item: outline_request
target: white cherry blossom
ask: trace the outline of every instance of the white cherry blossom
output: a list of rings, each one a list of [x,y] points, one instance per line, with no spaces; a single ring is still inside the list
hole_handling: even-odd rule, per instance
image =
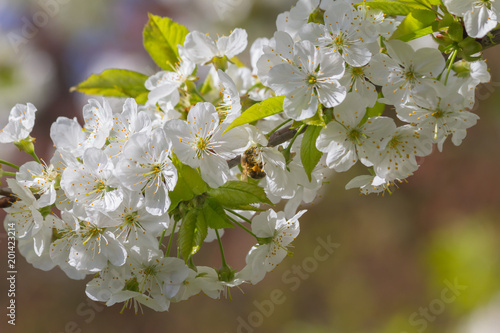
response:
[[[231,159],[243,152],[244,149],[248,142],[248,134],[245,130],[238,127],[229,131],[223,135],[223,133],[228,124],[220,124],[220,118],[214,106],[209,103],[198,103],[190,110],[186,121],[178,119],[168,121],[165,125],[165,132],[172,138],[176,156],[184,163],[194,168],[200,168],[200,172],[202,177],[210,187],[218,187],[224,184],[228,180],[230,175],[228,166],[226,160]]]
[[[83,107],[83,117],[85,122],[84,129],[88,134],[84,144],[85,147],[91,147],[102,148],[106,142],[113,125],[113,113],[111,107],[106,99],[103,99],[102,106],[96,99],[90,99],[88,104]]]
[[[311,41],[314,45],[319,46],[322,51],[328,55],[333,54],[340,55],[347,64],[356,67],[360,67],[365,65],[370,61],[372,54],[371,50],[377,51],[376,35],[372,34],[368,35],[363,33],[367,29],[366,25],[368,24],[352,4],[342,1],[337,1],[326,10],[324,17],[325,24],[308,23],[302,30],[300,34],[302,39]]]
[[[55,187],[56,185],[56,181],[60,180],[60,175],[55,166],[51,164],[47,166],[34,161],[30,161],[22,165],[16,176],[17,181],[24,186],[31,189],[33,193],[40,195],[38,203],[41,208],[55,203],[56,197],[57,196]]]
[[[235,119],[241,114],[241,108],[240,97],[239,92],[234,82],[228,74],[219,69],[217,72],[220,81],[219,86],[221,96],[222,94],[222,99],[215,108],[218,112],[220,121],[230,124]]]
[[[432,137],[437,144],[439,151],[442,151],[443,145],[448,136],[452,136],[452,141],[456,146],[460,145],[466,135],[467,129],[475,125],[479,117],[470,111],[474,103],[471,99],[465,98],[456,92],[449,93],[441,97],[430,97],[426,100],[422,100],[418,105],[404,106],[398,106],[396,109],[399,118],[418,127],[428,136]]]
[[[123,103],[123,109],[121,113],[115,113],[113,116],[113,126],[107,139],[109,143],[105,147],[105,151],[112,159],[113,163],[117,162],[116,160],[123,151],[124,147],[128,140],[134,133],[141,132],[149,133],[152,129],[151,120],[145,111],[138,111],[138,107],[136,101],[130,97]]]
[[[50,256],[55,263],[62,265],[66,263],[78,271],[86,273],[98,272],[104,269],[107,265],[108,261],[117,266],[125,264],[127,252],[122,244],[116,240],[115,235],[110,231],[95,224],[91,216],[84,220],[75,217],[69,212],[63,212],[62,216],[64,224],[57,230],[58,238],[51,245]]]
[[[137,306],[136,302],[141,303],[157,311],[165,311],[169,309],[170,302],[180,290],[189,273],[188,268],[181,259],[169,257],[164,257],[160,251],[149,250],[146,255],[141,254],[137,255],[135,251],[131,251],[126,265],[128,278],[125,282],[123,290],[116,290],[107,302],[107,305],[110,306],[118,302],[124,302],[135,307],[137,313]]]
[[[215,57],[220,58],[226,57],[229,59],[243,52],[247,45],[247,32],[243,29],[238,28],[233,30],[229,36],[221,36],[215,41],[207,34],[196,31],[190,32],[186,37],[184,44],[184,48],[186,52],[186,56],[190,58],[195,64],[205,64]]]
[[[151,92],[148,95],[148,105],[155,105],[158,103],[163,109],[167,103],[170,103],[173,107],[179,103],[180,94],[178,89],[183,85],[196,68],[195,64],[184,56],[173,68],[173,71],[161,71],[149,77],[144,86]]]
[[[378,159],[375,164],[374,168],[376,174],[379,178],[384,179],[388,182],[393,180],[406,178],[418,169],[416,157],[421,157],[430,154],[432,150],[432,143],[431,138],[418,131],[418,128],[408,125],[397,128],[395,132],[391,135],[390,139],[384,149],[380,151]]]
[[[178,177],[176,168],[171,160],[172,148],[172,142],[162,129],[154,129],[150,135],[141,132],[135,134],[130,138],[125,147],[121,158],[117,165],[116,173],[125,187],[131,190],[139,192],[144,191],[146,209],[150,214],[158,216],[165,214],[170,206],[170,200],[168,192],[173,190],[177,182]]]
[[[79,123],[76,118],[71,119],[64,117],[58,117],[56,121],[51,125],[50,132],[50,137],[56,148],[63,152],[66,152],[75,157],[81,157],[84,151],[87,147],[84,145],[87,135]]]
[[[275,66],[269,71],[269,86],[280,96],[286,96],[283,105],[286,115],[291,118],[297,120],[303,120],[315,116],[320,102],[325,106],[332,107],[336,106],[344,100],[346,94],[346,90],[338,81],[344,73],[344,65],[341,57],[337,54],[326,55],[318,50],[308,41],[303,41],[295,44],[293,64],[286,63],[282,63]]]
[[[385,146],[396,127],[395,123],[391,118],[385,117],[372,117],[361,123],[366,113],[366,106],[356,93],[350,93],[346,98],[345,102],[334,109],[335,121],[330,122],[327,127],[322,129],[316,143],[316,147],[321,151],[327,153],[326,163],[331,168],[338,172],[347,171],[359,160],[366,166],[372,166],[377,157],[379,150]]]
[[[495,0],[443,0],[443,3],[451,14],[463,17],[464,25],[468,35],[475,38],[482,38],[491,30],[495,28],[500,20],[500,2]]]
[[[382,85],[382,91],[386,100],[393,104],[404,104],[415,101],[424,96],[432,95],[437,96],[442,93],[443,85],[436,77],[443,71],[445,63],[443,56],[439,50],[431,48],[422,48],[415,51],[410,45],[398,40],[391,40],[386,43],[387,51],[388,55],[381,53],[374,56],[372,60],[367,66],[366,71],[370,80],[375,84]]]
[[[84,153],[82,163],[76,163],[66,167],[61,178],[61,185],[67,196],[78,205],[83,205],[86,209],[97,210],[105,212],[114,210],[119,206],[123,199],[123,191],[120,186],[120,182],[114,176],[114,166],[111,160],[103,151],[96,148],[89,148]]]
[[[183,283],[173,300],[177,302],[187,299],[202,292],[213,299],[218,299],[222,290],[224,289],[223,285],[220,281],[216,270],[210,267],[202,266],[197,266],[195,272],[193,269],[189,269],[189,275]]]
[[[6,224],[15,223],[16,237],[20,239],[33,239],[33,248],[36,255],[41,256],[44,250],[49,246],[52,232],[52,228],[58,227],[58,218],[51,214],[44,216],[39,209],[39,205],[34,196],[29,189],[23,186],[13,178],[8,178],[7,182],[10,188],[17,198],[11,207],[5,209],[7,215],[5,219]]]
[[[292,64],[294,60],[294,42],[289,34],[285,32],[277,31],[274,36],[268,43],[264,43],[263,46],[262,54],[256,63],[256,68],[257,74],[260,80],[264,85],[269,86],[268,79],[269,81],[269,72],[275,65],[286,63]]]
[[[252,231],[258,238],[266,239],[264,243],[259,245],[255,245],[249,252],[246,259],[247,266],[242,270],[242,274],[250,274],[249,282],[253,284],[257,283],[263,279],[266,273],[275,268],[286,256],[288,252],[287,248],[290,244],[298,235],[300,230],[298,220],[307,210],[300,211],[290,219],[286,219],[284,212],[276,212],[270,209],[256,216],[252,222]]]
[[[26,139],[32,131],[35,121],[35,114],[37,110],[33,104],[27,103],[26,105],[18,104],[11,109],[9,116],[7,125],[2,129],[0,131],[0,143],[11,143],[20,141]]]

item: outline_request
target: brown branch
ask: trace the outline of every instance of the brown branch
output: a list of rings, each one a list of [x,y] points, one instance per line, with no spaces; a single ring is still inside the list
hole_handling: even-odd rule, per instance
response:
[[[482,38],[475,40],[477,41],[482,45],[483,49],[483,50],[494,46],[498,44],[500,44],[500,29],[496,29],[494,30],[493,30],[487,35]],[[491,35],[491,37],[488,36]]]

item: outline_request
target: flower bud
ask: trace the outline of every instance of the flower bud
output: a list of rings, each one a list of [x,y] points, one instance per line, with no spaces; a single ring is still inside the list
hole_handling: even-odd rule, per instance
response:
[[[27,138],[14,142],[15,146],[21,151],[23,151],[31,155],[35,154],[34,153],[34,146],[33,142],[35,141],[35,138],[28,136]]]
[[[235,270],[236,272],[236,270],[227,265],[223,265],[218,271],[218,276],[220,281],[226,282],[230,282],[234,280]]]

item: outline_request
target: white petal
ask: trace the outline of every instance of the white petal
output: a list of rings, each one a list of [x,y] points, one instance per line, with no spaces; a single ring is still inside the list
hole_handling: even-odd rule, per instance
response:
[[[248,36],[246,31],[243,29],[237,28],[227,37],[224,36],[219,38],[217,41],[217,47],[220,53],[227,56],[229,59],[243,52],[246,47],[248,42],[247,40]]]

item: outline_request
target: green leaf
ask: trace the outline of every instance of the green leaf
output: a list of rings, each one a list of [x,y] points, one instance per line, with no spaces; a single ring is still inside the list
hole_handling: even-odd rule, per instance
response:
[[[272,115],[277,114],[283,111],[283,106],[284,96],[278,96],[269,98],[259,103],[253,105],[244,112],[230,124],[224,133],[235,127],[239,126],[259,120]]]
[[[473,38],[471,37],[467,37],[462,41],[458,43],[458,44],[462,50],[463,56],[467,61],[473,61],[477,60],[477,57],[472,57],[472,55],[476,54],[482,50],[482,45]]]
[[[325,127],[326,125],[325,119],[324,118],[323,109],[321,105],[319,105],[318,110],[314,116],[310,118],[303,120],[303,124],[305,124],[315,126],[320,126]]]
[[[199,209],[193,209],[186,214],[183,220],[179,230],[179,237],[178,237],[180,252],[186,263],[188,262],[189,258],[197,252],[200,248],[203,242],[207,235],[207,223],[204,216],[201,213]]]
[[[311,174],[321,158],[323,153],[319,151],[316,147],[316,141],[321,131],[322,127],[316,126],[308,126],[304,134],[301,145],[301,160],[308,178],[311,182]]]
[[[456,42],[461,42],[463,39],[463,28],[462,24],[456,21],[453,21],[450,25],[448,30],[448,34],[451,40],[455,41]]]
[[[401,23],[393,34],[390,39],[398,39],[404,41],[409,41],[432,33],[433,29],[432,25],[433,25],[436,19],[436,15],[433,11],[427,10],[415,10],[410,13],[407,16]]]
[[[234,225],[228,221],[227,216],[222,206],[219,202],[212,198],[207,198],[204,203],[202,208],[202,212],[207,223],[208,227],[213,229],[234,228]]]
[[[366,108],[366,112],[363,118],[360,123],[360,125],[364,124],[369,118],[381,116],[385,110],[385,104],[378,101],[377,101],[373,107]],[[382,98],[383,96],[381,92],[378,94],[378,98]]]
[[[394,15],[405,16],[417,9],[429,9],[424,6],[420,4],[413,1],[401,1],[379,0],[375,0],[377,1],[361,2],[355,6],[366,5],[371,8],[375,9],[379,9],[383,11],[387,15]]]
[[[197,170],[191,167],[181,163],[179,159],[173,154],[172,160],[177,170],[178,174],[178,180],[176,186],[173,191],[169,192],[169,196],[171,200],[171,203],[169,208],[169,212],[173,211],[181,201],[189,201],[197,195],[200,195],[208,191],[209,189],[208,185],[203,180]]]
[[[209,196],[215,199],[225,208],[238,209],[244,209],[240,207],[249,207],[250,204],[263,203],[272,204],[265,194],[264,189],[256,185],[239,181],[229,181],[218,188],[209,190],[208,192]]]
[[[441,0],[422,0],[429,5],[441,5],[443,4]]]
[[[416,9],[418,9],[431,10],[431,6],[434,5],[442,4],[440,0],[394,0],[396,1],[404,3],[411,6]]]
[[[143,93],[136,97],[135,98],[136,102],[141,105],[145,105],[148,99],[149,91],[148,89],[148,91]]]
[[[98,95],[112,97],[128,97],[135,98],[139,104],[144,104],[147,99],[147,96],[149,92],[145,87],[145,81],[149,78],[146,75],[133,71],[121,69],[108,69],[99,74],[93,74],[86,80],[74,87],[70,89],[71,92],[76,91],[90,95]]]
[[[235,56],[228,60],[230,61],[230,62],[234,64],[238,67],[246,67],[246,65],[236,56]]]
[[[169,18],[164,18],[150,14],[149,15],[149,20],[144,29],[143,34],[143,39],[144,47],[159,67],[166,70],[172,70],[173,65],[178,62],[178,44],[183,45],[186,36],[190,31],[184,26],[175,22]]]
[[[455,17],[453,15],[449,14],[445,14],[442,19],[438,22],[438,29],[440,29],[440,30],[448,27],[454,23],[458,21],[455,21]]]
[[[368,118],[373,117],[377,117],[382,115],[385,109],[385,104],[377,101],[375,105],[373,107],[367,108],[367,110],[365,116]]]

